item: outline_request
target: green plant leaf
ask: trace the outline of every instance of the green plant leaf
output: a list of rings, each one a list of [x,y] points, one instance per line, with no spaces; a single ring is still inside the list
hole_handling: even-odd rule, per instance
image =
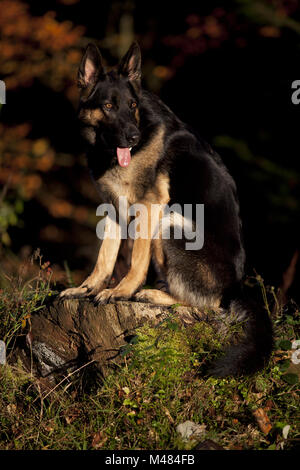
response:
[[[290,341],[288,340],[279,340],[277,341],[276,342],[276,347],[279,349],[286,350],[290,350],[292,345]]]
[[[279,368],[281,372],[284,372],[289,368],[290,364],[290,360],[288,359],[283,361],[279,364]]]
[[[297,375],[292,373],[289,373],[282,375],[282,380],[283,380],[290,385],[294,385],[299,382],[299,379]]]

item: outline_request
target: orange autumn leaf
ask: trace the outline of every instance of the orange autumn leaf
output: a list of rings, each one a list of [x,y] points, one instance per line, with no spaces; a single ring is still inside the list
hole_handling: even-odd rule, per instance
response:
[[[22,319],[22,328],[23,330],[26,326],[27,322],[28,319],[30,323],[30,320],[31,316],[32,315],[28,314]]]
[[[54,152],[51,150],[49,150],[41,157],[37,159],[36,164],[36,169],[42,171],[42,172],[46,172],[53,166],[54,160]]]
[[[272,428],[272,425],[264,409],[263,408],[259,408],[252,412],[257,422],[260,429],[264,434],[268,434]]]
[[[192,39],[196,39],[201,36],[202,32],[202,30],[199,26],[197,27],[192,27],[187,30],[187,36]]]
[[[64,200],[58,199],[56,199],[49,204],[49,210],[50,214],[54,217],[69,217],[71,214],[73,209],[72,205],[68,202]]]
[[[38,139],[38,140],[34,142],[32,149],[32,150],[35,155],[39,156],[43,155],[46,151],[49,145],[47,141],[44,139]]]
[[[31,198],[40,187],[42,185],[42,181],[39,175],[32,174],[32,175],[25,176],[23,183],[23,189],[25,197],[30,198]]]
[[[75,25],[70,21],[59,21],[53,11],[47,12],[41,16],[32,16],[28,5],[18,0],[2,0],[1,4],[0,27],[0,47],[1,51],[0,64],[0,74],[4,75],[7,89],[13,89],[22,86],[30,86],[35,78],[40,79],[49,86],[56,89],[63,89],[73,82],[74,68],[78,64],[76,58],[80,53],[80,40],[84,32],[84,27]],[[64,66],[58,73],[57,62],[62,62]]]
[[[13,167],[20,169],[26,169],[30,168],[31,164],[31,159],[26,155],[18,155],[13,161]]]
[[[74,211],[74,218],[79,222],[83,222],[87,220],[89,215],[88,209],[82,206],[78,207],[76,207]]]
[[[274,26],[265,26],[260,28],[260,35],[264,37],[275,38],[280,37],[281,33],[280,29]]]
[[[81,59],[81,52],[78,50],[71,50],[67,53],[66,60],[69,62],[76,65],[77,66]]]
[[[212,17],[207,17],[206,19],[203,27],[206,34],[211,37],[214,38],[218,38],[221,36],[222,36],[223,31],[222,27],[216,19],[216,18]]]

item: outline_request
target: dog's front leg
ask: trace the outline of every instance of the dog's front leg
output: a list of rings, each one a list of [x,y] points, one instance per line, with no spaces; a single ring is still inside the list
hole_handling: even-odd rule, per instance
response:
[[[139,220],[139,226],[142,232],[141,237],[134,240],[131,261],[131,266],[128,273],[115,288],[110,289],[106,289],[100,292],[95,298],[95,303],[102,303],[113,302],[117,300],[123,300],[131,298],[133,296],[143,283],[147,275],[151,257],[151,243],[153,232],[155,229],[155,222],[150,218],[154,219],[157,218],[157,214],[151,210],[151,204],[143,202],[144,210],[140,213]]]
[[[107,287],[113,272],[113,271],[117,258],[121,240],[120,235],[120,228],[118,224],[107,216],[105,231],[105,236],[102,242],[94,270],[88,277],[79,287],[67,289],[60,293],[60,298],[68,298],[77,297],[94,296]]]
[[[118,300],[123,300],[131,298],[143,283],[147,275],[150,262],[151,252],[151,239],[138,239],[134,241],[131,262],[131,267],[128,273],[115,288],[102,290],[95,298],[95,303],[103,303],[112,302]]]

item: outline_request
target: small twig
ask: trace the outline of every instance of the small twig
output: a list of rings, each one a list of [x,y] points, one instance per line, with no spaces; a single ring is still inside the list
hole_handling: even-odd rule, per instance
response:
[[[278,292],[279,302],[281,305],[285,304],[287,299],[287,295],[286,295],[292,284],[294,280],[296,271],[296,266],[298,261],[299,255],[299,251],[300,250],[296,249],[287,268],[284,272],[282,276],[282,283],[280,287]]]
[[[63,379],[52,389],[43,397],[43,401],[46,398],[57,388],[66,380],[73,375],[85,367],[86,367],[92,363],[96,361],[95,360],[91,360],[91,361],[85,364],[74,371],[69,373],[64,379]]]
[[[267,295],[266,289],[264,285],[264,281],[262,277],[259,274],[258,275],[254,269],[256,276],[256,278],[260,286],[264,303],[268,313],[270,317],[272,316],[269,305]]]

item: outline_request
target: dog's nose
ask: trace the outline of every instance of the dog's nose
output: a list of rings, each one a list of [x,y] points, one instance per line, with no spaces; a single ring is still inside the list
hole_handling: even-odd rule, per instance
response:
[[[131,133],[127,134],[127,139],[128,143],[130,146],[134,146],[138,141],[140,136],[139,135],[139,134],[135,132],[136,133]]]

